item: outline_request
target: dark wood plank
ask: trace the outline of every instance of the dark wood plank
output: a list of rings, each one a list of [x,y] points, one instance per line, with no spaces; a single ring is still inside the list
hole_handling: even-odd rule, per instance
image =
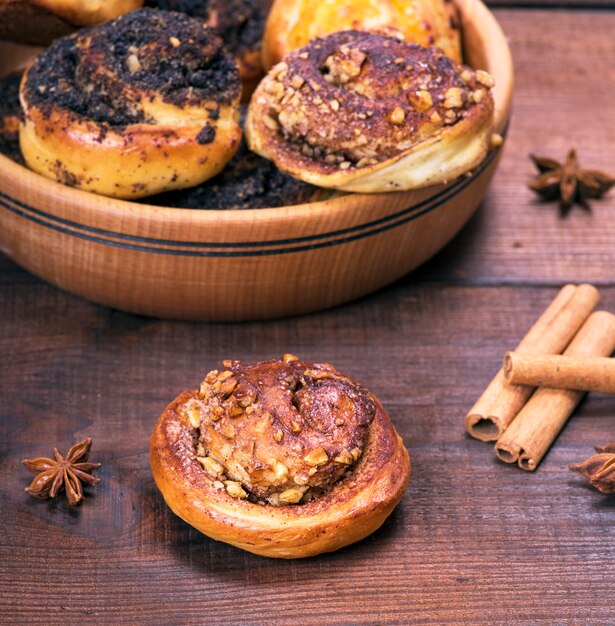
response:
[[[512,122],[506,150],[485,202],[459,238],[416,276],[426,280],[441,279],[485,284],[505,281],[509,283],[547,282],[554,283],[572,279],[597,283],[609,282],[613,277],[611,260],[615,243],[615,190],[600,201],[594,201],[591,214],[577,207],[562,219],[556,204],[542,204],[526,186],[535,172],[527,154],[536,153],[562,159],[569,148],[575,146],[585,167],[599,167],[615,174],[615,125],[612,120],[612,103],[615,99],[615,12],[577,12],[498,10],[496,14],[511,43],[516,69],[516,83]]]
[[[566,466],[589,455],[592,445],[614,438],[615,399],[592,395],[582,406],[537,472],[533,476],[496,462],[489,447],[463,436],[462,417],[498,364],[504,349],[513,346],[556,291],[544,288],[445,287],[435,284],[400,284],[372,298],[325,313],[289,320],[259,324],[205,325],[148,320],[93,306],[45,285],[14,285],[0,290],[0,349],[11,358],[2,369],[0,420],[0,527],[0,617],[30,624],[107,623],[349,623],[565,621],[611,623],[615,618],[612,591],[615,583],[614,500],[593,493]],[[200,375],[226,356],[257,360],[291,350],[307,359],[330,360],[374,390],[384,402],[412,454],[414,478],[401,505],[381,530],[361,543],[331,555],[291,562],[262,559],[207,539],[170,513],[154,485],[148,468],[147,439],[158,414],[178,391],[197,385]],[[103,462],[102,481],[79,510],[33,500],[22,491],[29,478],[19,459],[49,452],[52,445],[65,447],[87,434],[94,437],[93,459]],[[604,289],[604,306],[615,311],[615,288]]]

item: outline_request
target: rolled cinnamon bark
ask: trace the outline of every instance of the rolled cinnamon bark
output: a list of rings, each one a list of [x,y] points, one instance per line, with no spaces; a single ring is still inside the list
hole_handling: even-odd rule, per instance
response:
[[[577,286],[569,284],[563,287],[555,298],[517,346],[516,353],[560,353],[566,346],[598,303],[600,297],[598,291],[590,285]],[[473,437],[483,441],[496,441],[513,419],[533,390],[531,387],[510,386],[506,381],[503,369],[501,368],[465,418],[465,426],[468,433]]]
[[[595,391],[610,394],[615,394],[615,359],[604,357],[574,357],[559,355],[529,355],[510,352],[505,355],[503,368],[508,383],[545,387],[586,391]]]
[[[495,451],[499,459],[510,464],[516,462],[523,470],[534,471],[582,397],[585,392],[541,387],[534,394],[504,433],[495,444]],[[568,357],[605,357],[611,355],[615,348],[615,316],[609,312],[600,311],[592,314],[579,331],[564,354]]]

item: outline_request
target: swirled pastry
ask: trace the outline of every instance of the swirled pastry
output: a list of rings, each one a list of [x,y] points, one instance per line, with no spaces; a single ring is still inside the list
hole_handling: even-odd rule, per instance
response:
[[[425,46],[438,46],[455,61],[461,62],[461,43],[459,21],[456,8],[451,0],[331,0],[316,3],[311,0],[275,0],[266,26],[263,45],[263,60],[266,70],[281,61],[289,52],[305,45],[318,37],[344,30],[372,31],[392,35],[398,35],[405,40]]]
[[[263,74],[262,59],[262,42],[264,27],[272,0],[146,0],[146,5],[162,9],[182,12],[192,16],[204,19],[224,41],[225,46],[238,62],[241,80],[244,88],[244,99],[248,99]]]
[[[18,42],[36,45],[48,45],[56,38],[66,35],[80,27],[94,25],[117,17],[125,13],[142,6],[144,0],[0,0],[0,38]]]
[[[37,57],[25,73],[20,91],[25,118],[20,130],[21,149],[29,167],[43,175],[82,189],[119,198],[138,198],[168,190],[193,186],[217,174],[233,156],[240,143],[239,111],[240,85],[236,64],[223,48],[221,40],[198,20],[178,13],[141,9],[104,24],[59,40]]]
[[[380,403],[363,387],[337,371],[332,365],[303,363],[290,354],[281,359],[246,366],[237,361],[225,361],[223,371],[210,371],[198,390],[183,393],[167,407],[155,427],[150,444],[150,461],[156,482],[171,510],[208,536],[261,555],[285,558],[303,557],[334,550],[365,537],[379,527],[400,500],[410,476],[409,456]]]
[[[287,56],[283,62],[274,67],[260,84],[251,100],[246,125],[248,143],[251,149],[274,162],[283,171],[314,185],[358,192],[376,192],[411,189],[448,181],[472,169],[482,161],[489,148],[493,122],[492,77],[485,72],[458,65],[436,48],[426,48],[380,34],[346,31],[318,39]]]

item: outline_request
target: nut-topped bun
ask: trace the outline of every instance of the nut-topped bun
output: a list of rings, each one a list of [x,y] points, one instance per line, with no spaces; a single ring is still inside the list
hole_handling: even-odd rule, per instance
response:
[[[272,0],[146,0],[146,5],[162,9],[182,12],[205,20],[223,40],[226,48],[234,57],[238,63],[244,91],[243,98],[247,100],[263,74],[262,57],[262,43],[264,27]]]
[[[144,0],[0,0],[0,38],[32,45],[48,45],[56,38],[66,35],[83,26],[89,26],[107,21],[142,6]]]
[[[378,528],[398,503],[410,477],[409,456],[380,403],[366,389],[327,364],[305,364],[290,354],[283,358],[245,366],[237,361],[223,361],[224,370],[209,372],[198,391],[185,392],[169,405],[158,421],[150,443],[151,467],[157,484],[172,510],[206,535],[258,554],[284,558],[304,557],[337,549],[363,538]]]
[[[487,154],[491,140],[493,120],[492,77],[485,72],[458,65],[436,48],[426,48],[380,34],[344,31],[321,38],[290,54],[270,71],[253,95],[246,124],[246,135],[251,149],[274,162],[281,170],[314,185],[358,192],[376,192],[411,189],[449,181],[477,166]]]
[[[193,186],[217,174],[236,152],[241,138],[239,102],[241,88],[236,65],[216,35],[199,20],[178,13],[141,9],[104,24],[56,41],[50,48],[38,55],[26,72],[21,86],[21,99],[25,118],[20,130],[21,149],[28,166],[40,174],[75,187],[118,198],[138,198],[169,190]]]
[[[371,31],[400,36],[405,40],[425,46],[438,46],[456,62],[461,62],[461,41],[458,15],[455,5],[449,0],[331,0],[316,3],[311,0],[275,0],[266,25],[263,47],[263,60],[266,70],[281,61],[288,53],[307,44],[318,37],[344,30]]]

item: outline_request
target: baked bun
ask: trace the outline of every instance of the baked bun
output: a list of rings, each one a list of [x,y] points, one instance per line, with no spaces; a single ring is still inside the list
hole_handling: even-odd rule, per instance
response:
[[[70,33],[80,27],[94,25],[117,17],[125,13],[142,6],[144,0],[0,0],[0,38],[32,45],[48,45],[55,39]]]
[[[241,138],[239,102],[241,88],[236,64],[223,48],[221,40],[200,21],[178,13],[141,9],[104,24],[56,41],[50,48],[38,55],[26,72],[21,86],[21,99],[25,118],[20,130],[21,149],[28,166],[42,175],[85,190],[120,198],[139,198],[168,190],[194,186],[217,174],[236,152]]]
[[[275,0],[266,25],[263,47],[263,60],[266,70],[278,63],[290,52],[305,45],[314,39],[337,31],[348,30],[374,31],[392,35],[398,35],[405,40],[425,46],[439,46],[449,57],[461,63],[461,41],[458,15],[455,5],[449,0],[336,0],[329,0],[325,2],[315,2],[311,0]]]
[[[383,35],[356,31],[344,31],[321,38],[290,54],[263,79],[252,98],[246,123],[248,146],[262,156],[273,160],[280,169],[302,180],[318,186],[358,192],[377,192],[412,189],[449,181],[477,166],[487,154],[491,140],[493,120],[492,77],[485,72],[458,65],[436,48],[426,48]]]
[[[146,5],[162,9],[182,12],[192,16],[204,19],[222,39],[228,51],[233,55],[239,66],[243,90],[243,98],[247,100],[263,75],[262,56],[262,38],[265,24],[272,0],[146,0]]]
[[[400,500],[408,482],[410,473],[409,455],[382,406],[366,389],[326,364],[306,364],[289,354],[283,358],[245,366],[237,361],[225,361],[223,371],[210,372],[197,391],[187,391],[171,402],[158,421],[150,441],[150,458],[153,476],[168,505],[176,514],[208,536],[263,556],[286,558],[305,557],[332,551],[364,538],[379,527]]]
[[[331,192],[305,183],[282,172],[270,161],[262,158],[249,150],[243,141],[238,151],[222,172],[215,177],[197,186],[185,189],[172,191],[146,198],[144,203],[175,208],[216,210],[240,210],[281,207],[320,201],[331,197]]]

